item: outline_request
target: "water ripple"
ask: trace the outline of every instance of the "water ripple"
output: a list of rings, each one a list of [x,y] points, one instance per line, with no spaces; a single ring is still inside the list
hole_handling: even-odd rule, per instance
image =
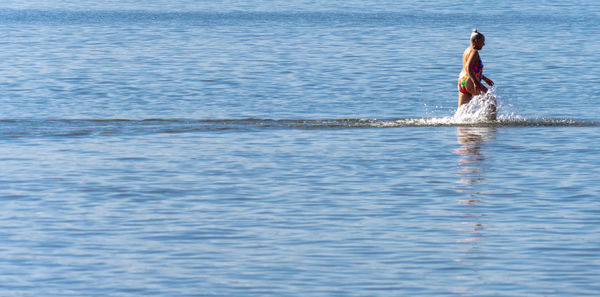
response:
[[[271,12],[262,11],[210,12],[197,11],[175,12],[168,12],[137,10],[72,10],[50,9],[46,10],[36,9],[0,9],[0,17],[4,22],[23,23],[64,24],[101,24],[175,22],[200,25],[231,25],[253,23],[263,23],[314,24],[320,25],[335,24],[359,24],[363,26],[367,24],[387,25],[407,24],[417,22],[421,23],[440,22],[454,23],[453,20],[468,17],[469,13],[410,13],[382,11],[378,12],[309,11],[291,12],[287,11]],[[508,13],[491,14],[486,18],[500,20],[504,22],[521,23],[526,20],[547,23],[580,22],[589,22],[594,20],[594,15],[583,15],[574,16],[566,14],[551,14],[519,13]]]
[[[139,135],[163,133],[208,132],[229,131],[286,130],[286,129],[313,130],[373,128],[414,127],[464,126],[471,127],[591,127],[598,126],[598,122],[594,121],[560,118],[501,118],[496,121],[468,122],[462,122],[450,117],[441,117],[439,118],[421,118],[375,119],[251,119],[197,120],[175,119],[149,119],[139,120],[117,119],[63,119],[41,120],[0,120],[0,135],[9,138],[34,137],[72,137],[95,136],[130,135]]]

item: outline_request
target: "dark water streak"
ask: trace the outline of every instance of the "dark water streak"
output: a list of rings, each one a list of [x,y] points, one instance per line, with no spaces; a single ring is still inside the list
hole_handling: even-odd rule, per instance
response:
[[[464,123],[454,121],[450,118],[414,119],[315,119],[279,119],[249,119],[200,120],[180,119],[148,119],[140,120],[118,119],[62,119],[40,120],[0,120],[0,136],[10,138],[47,137],[113,136],[118,135],[144,135],[162,133],[208,132],[229,131],[260,131],[293,129],[304,130],[315,130],[377,128],[412,127],[433,127],[446,126],[469,127],[597,127],[599,123],[594,121],[552,118],[530,119],[524,118],[486,122]]]

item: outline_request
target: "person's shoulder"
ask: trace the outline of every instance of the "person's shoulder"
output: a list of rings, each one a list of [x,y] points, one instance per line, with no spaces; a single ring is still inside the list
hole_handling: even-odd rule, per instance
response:
[[[468,59],[472,54],[471,50],[469,49],[471,48],[466,48],[464,52],[463,53],[463,57],[464,59]]]
[[[467,48],[466,48],[463,54],[464,55],[469,55],[469,56],[474,54],[479,52],[477,51],[479,50],[469,47]]]
[[[472,50],[466,53],[465,56],[466,60],[469,61],[476,61],[480,59],[480,57],[478,51],[479,50],[473,49]]]

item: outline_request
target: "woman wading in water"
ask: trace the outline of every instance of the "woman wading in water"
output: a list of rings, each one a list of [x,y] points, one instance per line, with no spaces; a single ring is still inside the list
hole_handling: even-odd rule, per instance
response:
[[[483,64],[480,57],[479,52],[485,44],[485,36],[474,29],[470,37],[471,45],[463,52],[463,67],[459,77],[458,83],[459,99],[458,103],[459,107],[464,104],[466,104],[476,95],[484,94],[489,90],[482,84],[481,79],[490,86],[494,85],[493,81],[483,75]],[[491,110],[490,119],[495,120],[496,118],[496,108],[494,104],[490,106]]]

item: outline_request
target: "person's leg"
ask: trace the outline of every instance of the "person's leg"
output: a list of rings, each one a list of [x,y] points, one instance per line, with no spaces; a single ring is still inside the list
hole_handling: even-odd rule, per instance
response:
[[[470,93],[459,92],[459,96],[458,105],[459,107],[464,104],[466,104],[472,99],[473,95],[469,94]]]
[[[497,111],[496,107],[495,102],[490,105],[490,112],[487,117],[489,119],[487,120],[495,121],[497,118]]]
[[[475,89],[475,85],[470,79],[467,79],[459,81],[459,101],[458,103],[459,107],[464,104],[468,103],[472,100],[473,96],[472,94],[477,94]],[[488,120],[495,121],[497,118],[497,111],[495,101],[490,105],[490,111],[487,117]],[[483,92],[479,93],[482,94],[487,93],[488,89],[483,85]]]

